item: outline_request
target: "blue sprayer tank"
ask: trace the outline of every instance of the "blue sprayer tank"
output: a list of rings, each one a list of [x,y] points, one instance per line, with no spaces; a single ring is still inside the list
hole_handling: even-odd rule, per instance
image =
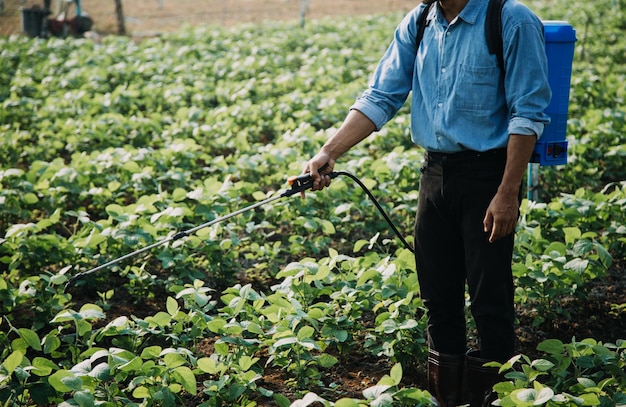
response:
[[[572,72],[572,64],[576,39],[576,33],[571,25],[563,21],[544,21],[545,44],[548,63],[548,77],[552,95],[551,102],[545,112],[551,119],[551,123],[545,127],[542,137],[537,141],[531,160],[533,162],[545,166],[567,164],[567,149],[568,145],[566,137],[568,114],[570,85]]]

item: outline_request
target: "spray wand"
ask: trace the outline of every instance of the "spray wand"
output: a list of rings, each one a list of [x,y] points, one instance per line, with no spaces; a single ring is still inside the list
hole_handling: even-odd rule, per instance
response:
[[[139,255],[152,249],[183,238],[191,235],[200,230],[211,226],[253,209],[285,197],[289,197],[297,193],[305,191],[313,187],[314,178],[309,174],[289,177],[288,182],[291,188],[278,195],[274,196],[258,202],[221,217],[186,230],[178,232],[169,237],[122,256],[84,272],[78,273],[71,277],[66,284],[65,290],[75,282],[84,277],[111,266],[129,258]],[[358,178],[351,174],[343,171],[326,173],[332,180],[340,175],[344,175],[354,180],[367,194],[388,223],[394,232],[400,239],[407,249],[414,253],[414,250],[399,232],[389,217],[369,190]],[[322,172],[328,165],[328,163],[320,168]]]

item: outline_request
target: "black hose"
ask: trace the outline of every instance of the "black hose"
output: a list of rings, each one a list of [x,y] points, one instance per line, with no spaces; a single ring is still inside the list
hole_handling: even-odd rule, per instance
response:
[[[400,233],[390,218],[387,214],[374,196],[369,189],[365,186],[363,182],[355,176],[347,172],[343,171],[337,171],[330,174],[331,178],[335,178],[336,176],[343,175],[349,177],[359,185],[369,197],[387,222],[390,227],[396,235],[401,241],[407,249],[413,253],[415,253],[415,249],[410,245]]]

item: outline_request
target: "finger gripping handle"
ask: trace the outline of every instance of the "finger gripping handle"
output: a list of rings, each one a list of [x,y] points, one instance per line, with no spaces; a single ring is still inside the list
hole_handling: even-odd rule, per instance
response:
[[[314,180],[310,173],[295,176],[288,177],[288,182],[291,187],[292,188],[287,192],[289,196],[295,193],[304,191],[313,187]],[[327,174],[323,174],[332,177],[330,178],[335,178],[337,174],[333,172]],[[328,168],[328,164],[323,165],[325,166],[320,167],[318,171],[323,171],[324,169]]]

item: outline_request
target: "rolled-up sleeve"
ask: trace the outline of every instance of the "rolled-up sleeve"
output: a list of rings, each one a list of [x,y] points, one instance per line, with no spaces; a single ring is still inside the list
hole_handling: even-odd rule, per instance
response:
[[[505,46],[504,53],[506,69],[505,84],[507,103],[510,109],[511,117],[508,127],[509,134],[534,135],[540,138],[546,125],[550,123],[550,119],[544,112],[550,103],[551,93],[548,81],[547,60],[542,22],[537,18],[529,13],[513,18],[508,16],[512,21],[507,25],[507,14],[503,13],[503,25],[508,28],[504,30],[503,37]]]

